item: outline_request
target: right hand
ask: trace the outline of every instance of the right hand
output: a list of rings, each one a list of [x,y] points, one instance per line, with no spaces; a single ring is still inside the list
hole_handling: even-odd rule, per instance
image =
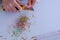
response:
[[[20,5],[20,0],[2,0],[2,4],[7,12],[16,12],[17,11],[16,8],[15,8],[16,6],[19,10],[18,11],[21,12],[22,10],[21,5],[20,7],[21,3]]]

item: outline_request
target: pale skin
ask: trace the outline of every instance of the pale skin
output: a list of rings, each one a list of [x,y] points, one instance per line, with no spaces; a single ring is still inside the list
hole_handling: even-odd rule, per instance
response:
[[[17,11],[16,8],[15,8],[16,6],[19,10],[18,11],[21,12],[22,10],[21,6],[19,5],[23,4],[19,1],[21,0],[2,0],[2,5],[6,8],[4,9],[8,12],[16,12]],[[28,5],[25,7],[29,8],[33,8],[36,2],[36,0],[28,0]],[[31,3],[31,1],[32,1],[32,2]]]

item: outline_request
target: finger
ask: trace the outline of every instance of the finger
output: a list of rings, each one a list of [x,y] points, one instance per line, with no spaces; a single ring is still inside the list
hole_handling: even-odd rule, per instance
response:
[[[11,12],[11,10],[8,5],[7,7],[6,5],[5,9],[7,12]]]
[[[12,8],[14,8],[10,5],[8,5],[10,9],[10,12],[13,12]]]
[[[10,4],[9,6],[12,12],[16,12],[17,11],[15,7],[14,6]]]
[[[34,4],[35,6],[36,0],[32,0],[31,2],[33,3],[31,4],[33,8]]]
[[[20,5],[16,2],[14,4],[15,8],[16,7],[20,10],[18,11],[22,11],[22,9]]]
[[[28,5],[25,7],[30,8],[31,8],[31,0],[28,0]]]
[[[31,5],[31,0],[28,0],[28,5]]]

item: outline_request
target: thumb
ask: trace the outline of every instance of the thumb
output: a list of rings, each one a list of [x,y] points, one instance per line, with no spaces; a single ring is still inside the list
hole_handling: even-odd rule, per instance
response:
[[[28,5],[31,5],[31,0],[28,0]]]
[[[37,0],[32,0],[32,7],[35,5],[36,1]]]

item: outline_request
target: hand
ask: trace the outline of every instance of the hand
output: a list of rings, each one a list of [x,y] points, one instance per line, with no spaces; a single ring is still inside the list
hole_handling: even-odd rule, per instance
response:
[[[2,4],[7,12],[16,12],[17,10],[15,9],[18,8],[19,10],[18,11],[22,11],[22,9],[20,5],[20,0],[2,0]],[[17,8],[15,8],[15,7],[16,7]]]
[[[26,7],[30,8],[33,8],[36,2],[36,0],[28,0],[28,6]]]

